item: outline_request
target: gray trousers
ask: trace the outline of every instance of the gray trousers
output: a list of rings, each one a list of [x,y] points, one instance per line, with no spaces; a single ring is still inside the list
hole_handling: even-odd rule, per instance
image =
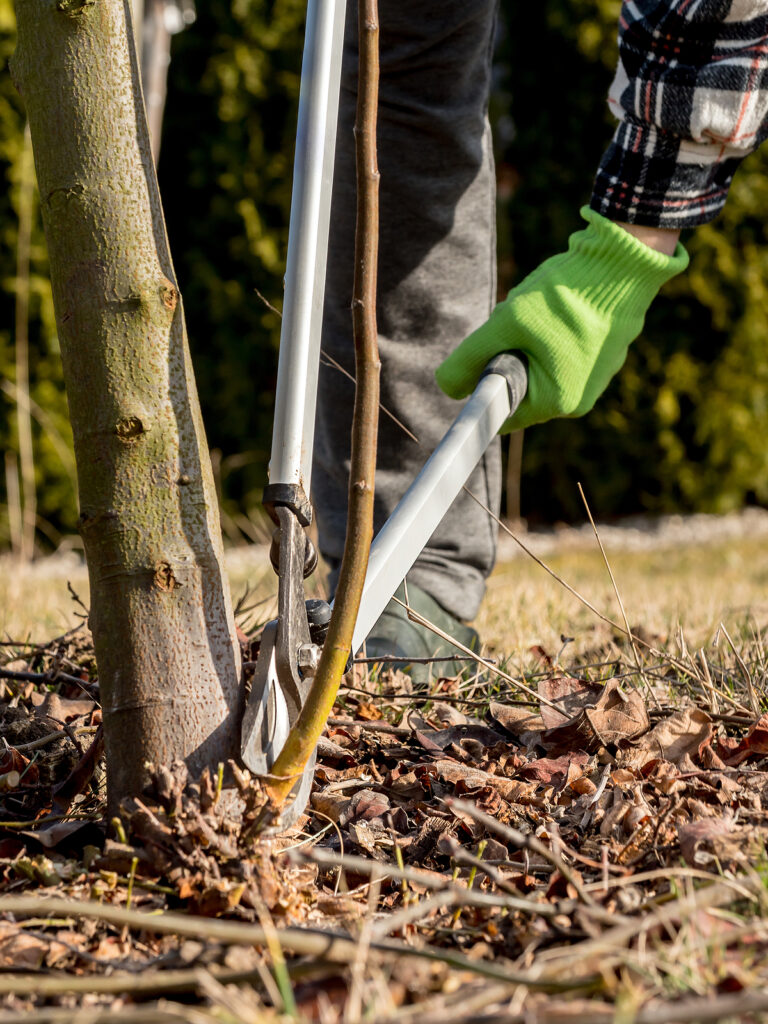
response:
[[[497,0],[379,0],[381,66],[378,147],[380,173],[380,235],[377,312],[382,369],[381,403],[419,439],[417,444],[383,412],[380,417],[378,459],[375,486],[375,527],[378,531],[461,407],[439,392],[433,370],[463,338],[486,319],[496,299],[495,246],[495,178],[487,112]],[[353,128],[355,116],[357,67],[357,3],[349,1],[334,185],[322,349],[353,374],[354,368],[351,310],[355,217],[355,162]],[[462,491],[407,577],[457,617],[468,621],[476,615],[496,555],[496,522],[468,495]],[[337,369],[323,365],[320,372],[313,484],[321,551],[333,569],[342,557],[346,523],[353,384]],[[469,480],[468,488],[497,514],[502,480],[498,438]]]

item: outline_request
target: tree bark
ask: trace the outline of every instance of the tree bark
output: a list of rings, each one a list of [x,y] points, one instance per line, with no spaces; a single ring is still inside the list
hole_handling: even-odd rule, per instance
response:
[[[146,762],[165,763],[181,756],[194,774],[233,755],[239,746],[239,654],[223,562],[220,530],[211,471],[188,350],[181,301],[170,256],[142,101],[129,0],[17,0],[18,44],[11,71],[26,104],[30,124],[77,463],[83,537],[91,587],[91,624],[99,670],[104,716],[110,806],[143,787]]]

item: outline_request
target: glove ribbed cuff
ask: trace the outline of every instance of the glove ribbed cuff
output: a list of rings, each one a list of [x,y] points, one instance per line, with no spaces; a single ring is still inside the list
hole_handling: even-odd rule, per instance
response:
[[[580,294],[596,311],[611,314],[618,312],[627,317],[643,316],[661,287],[688,266],[689,256],[682,244],[678,243],[674,255],[670,256],[660,252],[640,241],[622,227],[586,206],[581,209],[581,216],[589,223],[587,228],[572,235],[569,241],[568,256],[578,256],[569,267],[569,286]]]

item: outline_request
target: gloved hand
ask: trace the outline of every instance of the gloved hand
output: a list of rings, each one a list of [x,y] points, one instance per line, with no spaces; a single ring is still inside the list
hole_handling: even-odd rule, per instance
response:
[[[673,257],[654,250],[599,214],[586,207],[580,212],[589,225],[570,236],[568,251],[547,260],[510,292],[506,300],[496,306],[488,321],[467,337],[435,371],[439,387],[452,398],[464,398],[472,392],[490,358],[506,350],[527,354],[529,379],[527,396],[500,432],[505,433],[562,416],[581,416],[589,410],[625,361],[629,345],[640,333],[648,307],[663,284],[688,266],[688,254],[679,242]]]

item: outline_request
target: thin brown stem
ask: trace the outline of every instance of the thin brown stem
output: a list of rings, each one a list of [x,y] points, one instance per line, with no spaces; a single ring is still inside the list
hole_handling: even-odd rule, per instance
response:
[[[612,585],[623,620],[627,636],[629,640],[638,674],[657,708],[660,708],[659,700],[644,674],[638,651],[625,609],[624,604],[609,561],[584,491],[582,485],[578,481],[577,486],[591,525]]]
[[[535,835],[525,834],[498,821],[469,802],[452,798],[446,801],[447,805],[470,816],[485,826],[488,830],[513,843],[519,848],[538,854],[556,868],[567,882],[572,885],[579,899],[587,906],[594,907],[595,902],[559,854],[548,847]]]
[[[29,896],[0,896],[0,915],[66,917],[106,921],[112,924],[157,934],[172,934],[221,943],[225,945],[266,946],[266,934],[261,926],[220,919],[204,918],[176,913],[158,914],[126,909],[112,905],[80,900]],[[456,969],[499,981],[525,984],[532,989],[548,991],[572,991],[595,986],[595,975],[575,977],[564,984],[553,978],[541,983],[531,972],[516,972],[503,962],[497,965],[480,962],[450,951],[427,948],[417,949],[392,940],[375,940],[370,948],[385,957],[422,959],[445,964]],[[352,963],[357,951],[358,939],[330,931],[313,931],[298,927],[287,927],[276,931],[282,947],[296,954],[343,964]],[[470,899],[477,900],[484,894],[469,894]]]
[[[276,761],[266,787],[273,806],[280,809],[315,748],[334,703],[348,660],[365,578],[373,532],[373,506],[377,440],[380,368],[376,314],[379,190],[376,142],[379,66],[377,0],[358,0],[359,38],[359,70],[357,116],[355,130],[357,161],[357,212],[354,283],[352,309],[356,370],[356,384],[352,431],[348,520],[345,547],[329,631],[308,698]]]
[[[30,251],[34,211],[34,173],[30,132],[28,123],[25,128],[21,164],[17,250],[17,266],[15,320],[15,367],[17,394],[17,423],[20,471],[23,497],[22,514],[21,559],[26,562],[33,558],[37,506],[36,499],[34,459],[30,405],[29,356]]]

